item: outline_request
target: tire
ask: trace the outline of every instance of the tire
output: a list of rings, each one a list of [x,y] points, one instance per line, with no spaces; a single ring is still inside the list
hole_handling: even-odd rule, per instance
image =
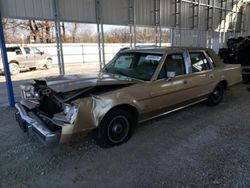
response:
[[[96,138],[98,145],[104,148],[106,148],[122,144],[129,140],[130,137],[132,136],[133,130],[136,124],[136,121],[131,112],[127,111],[123,109],[116,109],[109,112],[105,116],[101,122],[96,132]]]
[[[52,60],[53,59],[47,59],[46,61],[45,68],[47,69],[51,69],[53,67]]]
[[[213,91],[209,96],[209,97],[206,102],[208,106],[215,106],[219,104],[220,104],[223,99],[224,95],[224,86],[222,84],[218,84]]]
[[[10,63],[9,66],[10,74],[12,75],[16,75],[20,73],[20,68],[18,64],[16,63]]]

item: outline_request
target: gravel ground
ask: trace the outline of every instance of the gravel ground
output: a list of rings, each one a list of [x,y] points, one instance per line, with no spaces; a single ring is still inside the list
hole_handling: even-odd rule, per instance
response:
[[[0,187],[99,187],[250,187],[250,121],[249,117],[250,107],[250,92],[246,90],[247,86],[242,84],[234,87],[227,91],[223,103],[215,107],[208,107],[203,103],[185,109],[139,125],[130,141],[120,146],[109,149],[103,149],[95,145],[90,135],[78,138],[68,144],[50,148],[33,139],[29,139],[21,132],[14,119],[14,110],[7,108],[0,108],[1,119],[0,126]]]

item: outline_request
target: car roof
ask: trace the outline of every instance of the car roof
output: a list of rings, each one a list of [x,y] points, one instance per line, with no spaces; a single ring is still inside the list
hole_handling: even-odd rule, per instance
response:
[[[150,47],[144,46],[146,47],[141,46],[143,47],[127,48],[120,49],[122,50],[119,52],[129,53],[133,52],[146,53],[159,53],[159,54],[179,52],[182,51],[182,52],[188,50],[208,50],[207,48],[195,47]]]

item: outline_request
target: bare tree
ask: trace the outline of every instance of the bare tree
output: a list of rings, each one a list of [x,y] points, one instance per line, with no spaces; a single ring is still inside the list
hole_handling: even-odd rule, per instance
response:
[[[28,20],[27,27],[29,28],[27,28],[30,32],[30,36],[32,37],[34,41],[38,43],[39,42],[45,42],[49,43],[52,42],[52,32],[51,30],[52,26],[52,22],[46,21],[42,21]]]
[[[129,42],[129,30],[125,28],[126,29],[122,28],[114,28],[116,29],[112,29],[106,32],[105,32],[104,36],[105,34],[105,40],[103,40],[107,43],[124,43]]]
[[[78,24],[76,23],[75,22],[73,27],[72,34],[72,41],[73,43],[77,42],[77,34],[76,36],[78,28]]]
[[[63,22],[61,23],[62,33],[62,42],[66,42],[67,38],[66,40],[66,34],[65,23]]]
[[[46,21],[44,22],[45,32],[45,42],[47,43],[51,43],[52,41],[52,34],[51,30],[52,26],[52,23],[48,21]]]
[[[147,42],[151,43],[155,42],[155,29],[153,28],[137,28],[136,33],[136,38],[137,42],[142,43],[147,43]]]
[[[41,38],[41,34],[39,30],[37,22],[34,20],[29,20],[28,22],[28,26],[30,31],[30,35],[33,39],[36,43],[37,41],[37,43],[42,41]]]
[[[77,34],[78,34],[79,42],[88,43],[98,42],[97,41],[96,35],[94,35],[94,32],[92,28],[87,25],[84,25],[81,29]]]

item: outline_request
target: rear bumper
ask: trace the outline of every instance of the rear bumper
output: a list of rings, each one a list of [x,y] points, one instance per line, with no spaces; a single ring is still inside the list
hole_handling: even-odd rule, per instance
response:
[[[56,131],[56,132],[51,131],[43,125],[33,118],[29,116],[29,115],[26,109],[22,104],[18,103],[16,103],[15,106],[17,110],[16,115],[16,119],[21,129],[25,132],[26,132],[28,136],[36,135],[39,139],[46,143],[50,144],[59,143],[60,135],[60,131]]]

